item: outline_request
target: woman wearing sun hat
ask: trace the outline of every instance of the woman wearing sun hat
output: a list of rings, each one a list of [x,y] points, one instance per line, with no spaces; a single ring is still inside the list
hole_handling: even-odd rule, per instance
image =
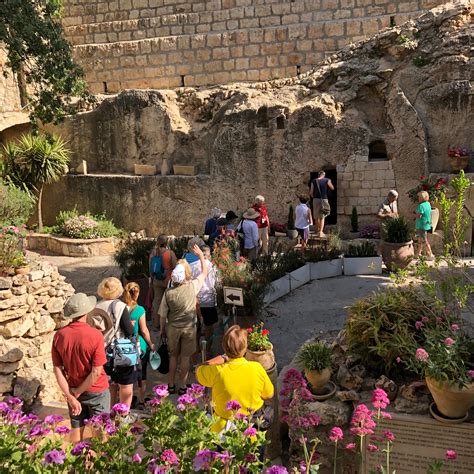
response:
[[[252,208],[250,208],[243,213],[243,219],[239,225],[237,232],[243,235],[243,253],[249,260],[253,261],[257,258],[259,243],[259,229],[256,220],[260,217],[260,213]]]
[[[202,250],[195,244],[192,251],[199,258],[201,266],[201,273],[193,280],[189,264],[183,259],[179,260],[171,275],[172,287],[166,290],[159,309],[160,320],[161,338],[168,337],[168,349],[170,357],[170,364],[168,377],[169,393],[176,393],[175,378],[178,361],[180,366],[180,379],[178,385],[180,394],[185,393],[190,364],[190,358],[196,350],[196,325],[197,321],[196,298],[208,274],[207,267]]]
[[[118,298],[122,297],[123,287],[119,279],[112,277],[103,279],[97,288],[97,294],[103,299],[97,303],[96,308],[100,309],[108,313],[111,317],[114,324],[114,337],[118,339],[126,337],[128,338],[134,336],[134,328],[132,324],[129,311],[126,304]],[[105,369],[110,381],[111,401],[112,405],[118,402],[127,404],[130,408],[133,396],[133,385],[137,380],[137,371],[136,367],[112,368],[107,364]]]

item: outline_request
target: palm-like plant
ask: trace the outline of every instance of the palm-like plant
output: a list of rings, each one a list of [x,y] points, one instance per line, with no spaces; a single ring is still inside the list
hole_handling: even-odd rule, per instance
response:
[[[67,171],[68,167],[70,151],[66,148],[66,144],[59,136],[53,135],[42,135],[24,134],[17,143],[8,143],[3,148],[2,153],[6,162],[6,173],[14,183],[20,186],[24,186],[33,191],[37,198],[38,228],[39,232],[43,231],[42,210],[42,197],[44,185],[58,181]]]

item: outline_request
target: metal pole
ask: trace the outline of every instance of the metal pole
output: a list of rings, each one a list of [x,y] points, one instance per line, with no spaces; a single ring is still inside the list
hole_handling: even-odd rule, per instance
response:
[[[236,319],[236,308],[234,304],[232,307],[233,323],[235,325],[237,324]]]
[[[201,351],[202,363],[204,363],[206,361],[207,351],[206,352],[207,347],[207,343],[206,339],[202,339],[201,342]]]

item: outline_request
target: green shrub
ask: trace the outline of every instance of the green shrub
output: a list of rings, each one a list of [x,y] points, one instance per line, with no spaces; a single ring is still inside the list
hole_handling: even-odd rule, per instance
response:
[[[370,241],[364,241],[363,243],[357,244],[349,244],[347,251],[345,253],[345,257],[355,258],[370,257],[374,257],[378,255],[377,252],[376,247],[374,243]]]
[[[319,371],[331,367],[331,349],[323,342],[316,341],[312,342],[309,342],[303,345],[299,350],[296,357],[296,363],[301,370],[314,370]]]
[[[0,180],[0,227],[9,226],[11,225],[18,226],[26,223],[32,214],[35,201],[32,196],[18,187],[4,182]]]
[[[149,256],[156,243],[155,240],[149,239],[137,239],[139,238],[129,236],[128,238],[123,240],[120,245],[114,256],[114,260],[119,266],[122,272],[122,275],[126,277],[135,277],[143,275],[149,275]]]
[[[398,38],[398,43],[400,44],[404,44],[409,42],[410,40],[408,36],[401,34]]]
[[[383,236],[383,240],[390,243],[404,243],[409,242],[412,238],[412,231],[409,224],[405,217],[401,216],[400,217],[391,219],[385,219],[382,225]]]
[[[420,288],[406,286],[372,294],[355,302],[348,310],[348,318],[345,326],[347,341],[350,351],[360,355],[366,367],[380,373],[390,373],[397,365],[396,361],[398,357],[403,361],[412,356],[410,348],[423,342],[423,331],[417,330],[416,323],[426,317],[430,322],[437,317],[446,318],[443,310],[438,301]]]

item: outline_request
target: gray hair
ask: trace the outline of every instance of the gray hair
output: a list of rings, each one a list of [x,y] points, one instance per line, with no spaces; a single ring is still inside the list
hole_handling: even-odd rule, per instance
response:
[[[264,196],[260,195],[257,195],[255,198],[255,202],[259,202],[261,203],[265,202],[265,200]]]
[[[209,246],[207,245],[205,245],[201,247],[201,249],[203,253],[205,258],[210,258],[211,256],[211,250]]]
[[[389,191],[388,196],[392,196],[396,198],[398,198],[399,193],[395,190],[393,189]]]

